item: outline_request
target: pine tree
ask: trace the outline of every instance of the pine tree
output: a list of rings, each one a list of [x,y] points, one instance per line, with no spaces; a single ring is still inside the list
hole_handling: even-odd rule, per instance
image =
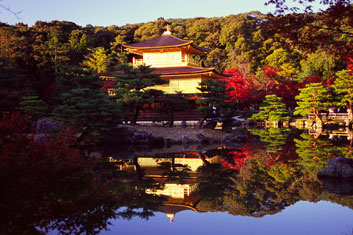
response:
[[[322,110],[327,110],[332,104],[332,97],[327,88],[322,85],[322,83],[311,83],[300,89],[300,94],[294,98],[297,100],[297,106],[294,113],[296,115],[300,115],[304,116],[310,113],[314,114],[318,122],[322,123],[322,120],[318,113]]]
[[[21,94],[26,88],[29,84],[27,79],[25,75],[18,69],[10,68],[4,64],[5,63],[0,62],[0,113],[7,112],[11,112],[15,110],[20,101]]]
[[[88,49],[90,52],[90,54],[88,55],[83,63],[83,65],[84,65],[92,69],[98,73],[105,72],[107,72],[109,69],[112,63],[113,59],[111,55],[107,53],[109,52],[102,47],[99,47],[92,50],[93,49]]]
[[[223,120],[223,124],[231,122],[231,117],[234,116],[237,107],[237,103],[235,100],[231,100],[231,96],[229,96],[229,92],[231,89],[227,90],[226,88],[227,82],[219,80],[203,80],[198,88],[202,93],[197,94],[202,98],[195,101],[201,106],[197,108],[203,118],[200,122],[199,127],[202,125],[202,121],[207,118],[219,117]]]
[[[121,122],[121,108],[119,103],[111,101],[106,93],[102,91],[103,84],[98,76],[93,75],[84,69],[75,68],[73,69],[68,69],[66,73],[62,76],[58,77],[57,81],[58,85],[57,92],[59,91],[59,96],[57,100],[60,103],[54,109],[52,114],[55,119],[67,122],[76,128],[77,132],[82,133],[78,141],[79,142],[83,140],[99,138],[103,136],[110,129],[114,127]]]
[[[266,95],[265,98],[264,102],[260,105],[260,112],[253,114],[250,120],[257,120],[278,121],[288,121],[289,119],[289,115],[286,109],[286,107],[284,103],[282,103],[282,98],[277,96],[278,95]]]
[[[270,128],[266,129],[263,128],[259,129],[248,129],[251,134],[259,136],[261,141],[266,147],[266,151],[269,153],[276,153],[279,151],[283,150],[283,147],[286,143],[287,138],[289,134],[289,128]]]
[[[164,95],[160,97],[159,102],[162,106],[157,110],[160,112],[167,115],[169,127],[173,127],[174,123],[174,113],[178,111],[187,110],[190,108],[190,104],[188,99],[184,97],[184,95],[180,92],[175,93],[177,94],[164,94]]]
[[[114,91],[117,102],[122,104],[125,117],[129,118],[133,112],[132,121],[131,119],[132,124],[136,124],[136,123],[140,110],[142,110],[144,105],[153,103],[153,97],[161,95],[162,91],[152,89],[153,86],[158,85],[165,84],[169,81],[160,78],[160,75],[151,73],[154,69],[149,66],[142,65],[135,68],[128,64],[123,64],[115,68],[123,73],[115,75],[116,85]]]
[[[97,76],[92,74],[92,72],[90,69],[75,67],[71,67],[67,66],[65,67],[61,67],[60,71],[56,75],[56,86],[50,102],[54,104],[61,104],[63,100],[62,94],[71,90],[81,88],[89,88],[93,90],[97,90],[101,89],[102,85],[101,79]]]
[[[351,70],[343,70],[339,72],[338,71],[337,76],[338,76],[335,81],[334,85],[331,86],[334,88],[334,92],[338,95],[335,97],[339,99],[338,100],[337,105],[342,106],[347,106],[348,113],[350,114],[350,120],[352,120],[352,114],[353,94],[353,74]]]
[[[18,110],[21,111],[27,115],[31,116],[32,118],[32,120],[37,120],[42,117],[44,117],[48,115],[49,111],[47,104],[37,96],[25,96],[27,97],[23,97],[21,102],[20,102]]]

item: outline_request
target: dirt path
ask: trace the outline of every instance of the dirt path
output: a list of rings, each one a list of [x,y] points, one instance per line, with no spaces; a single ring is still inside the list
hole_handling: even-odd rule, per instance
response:
[[[223,136],[227,134],[226,132],[222,132],[221,130],[203,129],[185,128],[177,127],[169,128],[171,127],[149,126],[136,125],[135,128],[139,131],[144,131],[149,132],[155,137],[162,137],[165,139],[169,138],[175,140],[181,140],[183,136],[187,136],[191,139],[197,139],[196,134],[196,133],[200,133],[204,135],[213,139],[220,140],[221,140]]]

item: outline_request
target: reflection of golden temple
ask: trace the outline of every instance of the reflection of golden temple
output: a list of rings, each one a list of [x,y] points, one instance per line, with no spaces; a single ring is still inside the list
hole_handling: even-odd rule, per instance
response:
[[[190,196],[191,192],[195,191],[197,184],[195,183],[187,183],[183,184],[173,183],[165,183],[163,189],[155,190],[156,191],[150,190],[146,190],[146,193],[157,195],[163,195],[168,196],[174,198],[179,198],[183,199],[189,196]]]
[[[159,210],[167,215],[170,219],[171,223],[173,222],[175,214],[180,211],[189,210],[196,211],[195,206],[200,200],[200,195],[196,192],[197,186],[197,169],[204,165],[204,162],[197,152],[184,152],[180,153],[174,153],[170,158],[163,155],[146,156],[138,157],[137,162],[138,165],[143,170],[145,178],[152,178],[158,182],[164,183],[164,187],[161,189],[146,189],[146,193],[150,194],[167,196],[168,199]],[[172,180],[166,175],[166,171],[171,170],[173,167],[178,170],[187,169],[187,175],[182,178],[182,184],[179,177]],[[217,156],[210,158],[206,158],[207,162],[212,163],[219,162],[219,157]],[[137,166],[135,165],[124,169],[127,170],[137,171]],[[161,167],[164,163],[167,167]]]
[[[168,218],[170,219],[170,223],[172,223],[174,222],[174,218],[176,214],[182,211],[190,210],[195,211],[197,210],[194,207],[186,205],[175,204],[171,204],[165,203],[163,206],[159,207],[159,211],[165,213]]]
[[[152,157],[147,156],[145,157],[139,157],[138,160],[139,165],[146,170],[148,170],[152,171],[151,167],[152,168],[157,168],[158,170],[158,166],[163,162],[172,162],[172,159],[174,159],[174,164],[180,164],[186,166],[190,169],[190,173],[196,173],[197,169],[202,166],[204,165],[204,163],[197,152],[185,152],[183,153],[174,153],[174,154],[173,158],[170,158],[156,155]],[[210,158],[206,158],[209,163],[215,163],[219,161],[219,160],[218,156]]]

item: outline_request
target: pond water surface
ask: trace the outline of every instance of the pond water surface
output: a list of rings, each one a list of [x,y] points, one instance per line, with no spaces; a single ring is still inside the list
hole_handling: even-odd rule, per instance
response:
[[[327,131],[319,134],[279,128],[276,129],[254,129],[246,131],[249,137],[248,143],[234,148],[211,146],[182,146],[178,148],[148,151],[129,149],[119,147],[107,150],[103,158],[93,165],[81,163],[82,167],[69,179],[65,179],[65,172],[58,171],[58,176],[54,187],[51,182],[35,182],[36,189],[45,194],[45,198],[35,193],[26,196],[27,200],[19,201],[16,195],[1,207],[10,214],[2,215],[3,227],[18,231],[33,233],[40,231],[51,234],[63,233],[136,234],[294,234],[302,235],[319,234],[353,234],[353,182],[318,180],[317,173],[325,167],[328,159],[338,157],[353,157],[349,130]],[[11,210],[6,206],[11,205]]]

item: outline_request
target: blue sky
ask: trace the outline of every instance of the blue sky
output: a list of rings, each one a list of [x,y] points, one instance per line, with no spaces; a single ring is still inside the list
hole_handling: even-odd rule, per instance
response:
[[[167,19],[172,18],[213,17],[218,17],[258,10],[264,13],[273,11],[273,7],[264,6],[265,0],[0,0],[0,4],[16,12],[23,11],[19,14],[20,20],[5,10],[0,9],[0,21],[13,25],[18,22],[22,22],[31,26],[38,20],[44,21],[59,20],[63,20],[70,21],[82,26],[89,24],[96,26],[103,26],[116,25],[121,26],[127,24],[140,23],[153,21],[160,17]]]

